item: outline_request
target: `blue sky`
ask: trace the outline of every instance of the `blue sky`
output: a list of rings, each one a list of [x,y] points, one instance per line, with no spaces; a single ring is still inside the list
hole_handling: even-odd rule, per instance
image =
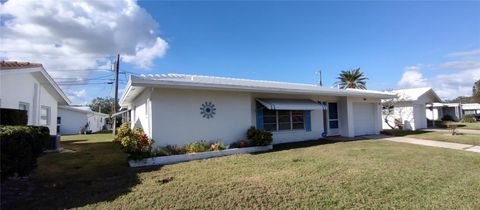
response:
[[[433,86],[443,98],[452,98],[457,96],[470,94],[471,82],[480,78],[480,2],[299,2],[178,2],[140,1],[135,3],[146,11],[157,25],[154,34],[166,42],[163,53],[152,59],[149,65],[140,65],[130,60],[121,63],[121,69],[138,74],[173,73],[182,73],[307,83],[315,83],[316,79],[315,71],[322,69],[325,86],[332,86],[341,70],[361,68],[369,79],[366,86],[370,89],[379,90],[426,86]],[[74,92],[85,90],[81,98],[72,96],[75,103],[83,103],[95,96],[104,96],[111,93],[111,85],[70,86],[67,91]],[[101,73],[90,73],[88,77],[100,77]],[[120,76],[125,81],[125,75]]]

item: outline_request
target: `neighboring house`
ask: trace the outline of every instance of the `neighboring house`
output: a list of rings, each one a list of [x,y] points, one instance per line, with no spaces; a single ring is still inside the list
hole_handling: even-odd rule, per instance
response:
[[[395,126],[395,120],[399,121],[403,125],[403,129],[408,130],[414,130],[426,128],[428,127],[427,123],[427,119],[426,106],[433,103],[437,102],[441,102],[441,100],[431,87],[422,88],[404,89],[399,90],[387,91],[389,93],[397,94],[397,98],[392,101],[393,107],[385,107],[385,110],[383,112],[383,129],[388,129],[392,128],[388,125]]]
[[[455,121],[459,121],[462,117],[463,115],[462,108],[461,104],[457,103],[434,103],[432,104],[428,104],[426,107],[427,119],[430,120],[442,120],[444,117],[449,116]]]
[[[462,119],[464,115],[474,115],[476,116],[480,114],[480,103],[468,103],[464,104],[458,103],[433,103],[433,105],[427,105],[427,118],[430,120],[440,120],[446,116],[450,116],[454,121],[458,121]]]
[[[393,94],[376,91],[347,89],[347,90],[328,88],[306,84],[240,79],[219,77],[173,74],[131,76],[120,101],[120,105],[128,111],[133,127],[143,128],[147,135],[154,139],[156,146],[175,145],[181,145],[198,140],[204,140],[211,141],[220,140],[227,144],[233,143],[246,138],[245,134],[248,128],[252,126],[273,132],[273,144],[316,139],[328,136],[339,135],[349,137],[371,134],[377,134],[382,130],[381,113],[381,99],[392,98]]]
[[[77,134],[83,131],[88,131],[95,132],[102,131],[105,127],[106,122],[105,121],[108,116],[107,114],[92,111],[89,107],[67,106],[59,106],[58,113],[57,123],[58,123],[59,134],[65,135],[66,134]]]
[[[461,104],[462,114],[463,116],[468,115],[480,115],[480,103],[467,103],[465,104]]]
[[[5,108],[18,109],[27,110],[28,116],[28,125],[35,125],[48,126],[50,130],[51,135],[57,135],[57,106],[62,105],[69,105],[70,101],[55,82],[40,64],[24,62],[2,61],[0,63],[0,107]]]

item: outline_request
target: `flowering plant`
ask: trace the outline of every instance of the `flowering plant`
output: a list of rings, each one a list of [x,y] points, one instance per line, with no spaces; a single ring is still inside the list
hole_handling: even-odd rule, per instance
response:
[[[117,133],[113,141],[121,144],[123,150],[129,154],[131,158],[135,159],[149,156],[152,148],[154,141],[147,136],[141,128],[135,128],[134,130],[130,129],[130,123],[128,122],[122,125],[117,131]]]

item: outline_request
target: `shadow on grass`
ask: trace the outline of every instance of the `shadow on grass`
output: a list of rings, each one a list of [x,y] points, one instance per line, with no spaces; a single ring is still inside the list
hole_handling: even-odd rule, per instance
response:
[[[385,135],[392,136],[402,136],[413,135],[420,134],[431,133],[431,131],[427,131],[419,130],[415,131],[407,130],[391,129],[393,130],[383,130],[381,133]]]
[[[338,143],[343,142],[348,142],[366,140],[375,139],[386,138],[383,136],[379,135],[375,135],[373,136],[362,136],[350,138],[351,137],[344,137],[340,136],[332,137],[328,137],[324,139],[312,140],[303,141],[299,142],[287,143],[277,144],[273,146],[273,151],[269,151],[272,152],[281,151],[286,150],[302,148],[304,148],[321,145]]]
[[[64,148],[80,148],[77,152],[69,153],[64,153],[46,154],[39,158],[38,167],[31,176],[30,181],[34,188],[30,196],[20,199],[14,199],[10,202],[2,203],[1,209],[58,209],[75,208],[97,203],[112,201],[123,195],[128,194],[134,186],[140,183],[139,173],[157,170],[161,167],[154,167],[138,169],[129,168],[127,162],[127,155],[121,150],[119,146],[111,142],[103,142],[87,143],[83,140],[62,141]],[[2,201],[4,201],[4,190],[2,187]]]

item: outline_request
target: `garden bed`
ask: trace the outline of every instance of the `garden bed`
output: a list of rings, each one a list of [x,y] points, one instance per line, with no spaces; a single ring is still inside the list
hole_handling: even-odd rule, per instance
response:
[[[205,159],[209,158],[239,154],[252,153],[269,151],[273,149],[273,145],[269,145],[265,146],[257,146],[241,148],[236,148],[224,150],[203,152],[199,153],[193,153],[176,155],[155,157],[147,158],[139,160],[129,160],[129,167],[137,167],[152,166],[165,165],[195,160]]]

